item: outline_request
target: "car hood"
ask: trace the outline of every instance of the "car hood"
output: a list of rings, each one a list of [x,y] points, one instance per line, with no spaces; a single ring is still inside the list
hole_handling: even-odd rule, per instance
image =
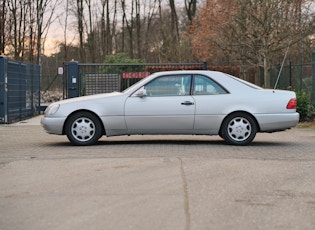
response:
[[[113,115],[122,114],[124,102],[127,95],[119,92],[114,92],[112,93],[100,94],[88,96],[83,96],[81,97],[68,99],[53,103],[48,107],[46,111],[51,107],[58,105],[58,110],[53,114],[47,114],[45,111],[45,116],[66,117],[70,114],[76,111],[85,110],[90,111],[100,116]]]
[[[110,93],[98,94],[93,95],[77,97],[76,98],[66,99],[55,103],[57,103],[61,105],[75,103],[80,103],[92,101],[96,101],[100,99],[110,98],[120,96],[123,94],[119,92],[114,92]]]

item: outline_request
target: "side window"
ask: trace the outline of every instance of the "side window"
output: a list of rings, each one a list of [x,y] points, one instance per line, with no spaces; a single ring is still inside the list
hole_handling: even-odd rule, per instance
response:
[[[156,79],[152,81],[145,86],[147,96],[175,96],[188,95],[190,94],[191,76],[189,75],[170,75],[168,76],[163,76]]]
[[[194,80],[193,95],[208,95],[223,94],[228,93],[222,87],[215,82],[209,78],[201,75],[195,75]]]

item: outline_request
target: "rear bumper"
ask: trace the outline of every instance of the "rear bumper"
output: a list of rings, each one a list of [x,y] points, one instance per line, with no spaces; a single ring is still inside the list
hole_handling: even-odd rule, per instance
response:
[[[43,117],[41,120],[41,124],[44,129],[47,133],[61,135],[63,134],[63,126],[66,119],[66,117],[59,117],[55,118],[49,117]]]
[[[256,114],[255,116],[257,120],[260,127],[260,131],[263,132],[271,132],[285,130],[294,127],[298,124],[299,120],[299,113],[287,113],[285,114]]]

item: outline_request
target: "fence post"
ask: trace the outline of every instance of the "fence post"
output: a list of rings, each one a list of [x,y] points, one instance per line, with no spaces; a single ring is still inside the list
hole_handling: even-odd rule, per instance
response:
[[[80,96],[79,95],[79,66],[77,61],[71,61],[69,62],[68,63],[68,74],[67,78],[68,82],[67,81],[68,91],[68,98],[72,98]]]
[[[312,54],[312,91],[311,95],[312,95],[311,97],[313,98],[311,98],[313,106],[315,106],[315,50]]]
[[[5,56],[0,56],[0,123],[7,123],[8,121],[8,116],[7,101],[7,97],[8,85],[7,87],[8,82],[7,75],[7,57]]]
[[[203,70],[207,70],[207,62],[203,62]]]

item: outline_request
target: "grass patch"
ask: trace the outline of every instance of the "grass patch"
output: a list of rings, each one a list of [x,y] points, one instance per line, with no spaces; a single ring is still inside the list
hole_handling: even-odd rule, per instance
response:
[[[308,128],[315,129],[315,121],[310,121],[312,122],[299,122],[297,126],[299,128]]]

